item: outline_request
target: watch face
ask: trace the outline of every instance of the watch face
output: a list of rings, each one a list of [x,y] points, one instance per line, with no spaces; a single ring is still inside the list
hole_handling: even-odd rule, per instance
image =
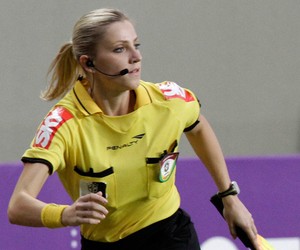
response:
[[[233,181],[232,184],[233,190],[235,190],[238,195],[240,193],[240,189],[236,181]]]
[[[233,183],[232,181],[228,190],[227,188],[227,190],[223,192],[219,192],[218,195],[221,198],[225,197],[229,195],[236,195],[240,193],[240,190],[238,185],[237,182],[233,181]]]

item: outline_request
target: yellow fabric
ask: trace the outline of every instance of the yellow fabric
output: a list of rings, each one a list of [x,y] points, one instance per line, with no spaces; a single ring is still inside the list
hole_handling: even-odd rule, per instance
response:
[[[159,179],[159,163],[146,163],[147,158],[158,158],[173,145],[175,140],[179,141],[184,129],[189,127],[197,121],[200,112],[200,108],[196,97],[188,90],[181,88],[176,84],[168,82],[156,84],[141,81],[140,86],[135,90],[136,98],[135,110],[127,115],[110,117],[104,114],[91,98],[81,83],[77,82],[73,90],[50,111],[51,117],[47,123],[43,122],[38,131],[31,148],[27,150],[23,156],[23,161],[40,161],[46,163],[53,171],[57,171],[62,182],[72,199],[76,200],[83,191],[82,185],[96,183],[105,183],[108,202],[107,208],[109,212],[108,216],[99,225],[82,225],[81,232],[86,239],[108,242],[116,241],[153,223],[171,216],[180,206],[180,198],[175,185],[176,168],[168,181],[161,183]],[[47,148],[43,148],[41,141],[47,144]],[[114,170],[106,175],[108,169]]]
[[[61,217],[63,212],[66,207],[69,207],[66,205],[48,204],[47,205],[43,207],[41,214],[41,219],[44,226],[50,228],[55,228],[64,227],[64,226],[61,221]]]
[[[275,250],[275,248],[271,246],[269,242],[263,237],[261,235],[257,235],[257,239],[259,244],[261,248],[261,250]]]

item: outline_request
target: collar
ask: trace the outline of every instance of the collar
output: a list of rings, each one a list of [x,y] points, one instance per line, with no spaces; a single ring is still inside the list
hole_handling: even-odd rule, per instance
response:
[[[92,115],[98,113],[104,113],[94,101],[80,81],[76,81],[75,85],[72,91],[73,100],[78,108],[83,114],[87,116]],[[135,91],[136,97],[136,103],[134,108],[135,110],[142,106],[146,105],[152,102],[152,100],[147,88],[146,87],[143,81],[141,81],[139,86],[138,87]]]

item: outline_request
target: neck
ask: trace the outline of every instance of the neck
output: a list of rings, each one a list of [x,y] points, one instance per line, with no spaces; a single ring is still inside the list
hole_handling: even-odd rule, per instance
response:
[[[108,97],[100,96],[98,95],[93,97],[93,98],[96,103],[101,109],[103,113],[109,116],[119,116],[127,114],[132,112],[134,109],[135,104],[136,100],[135,92],[132,90],[128,90],[117,95]]]

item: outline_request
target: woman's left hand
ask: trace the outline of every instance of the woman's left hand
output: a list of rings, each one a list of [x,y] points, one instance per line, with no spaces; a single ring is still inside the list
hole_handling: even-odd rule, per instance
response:
[[[237,226],[244,230],[245,232],[248,236],[256,250],[257,250],[261,249],[257,241],[257,230],[254,221],[251,214],[241,201],[240,201],[238,197],[236,196],[229,195],[229,196],[223,198],[222,200],[224,205],[224,209],[223,213],[224,217],[228,224],[230,232],[233,238],[236,239],[237,237],[236,228]]]

